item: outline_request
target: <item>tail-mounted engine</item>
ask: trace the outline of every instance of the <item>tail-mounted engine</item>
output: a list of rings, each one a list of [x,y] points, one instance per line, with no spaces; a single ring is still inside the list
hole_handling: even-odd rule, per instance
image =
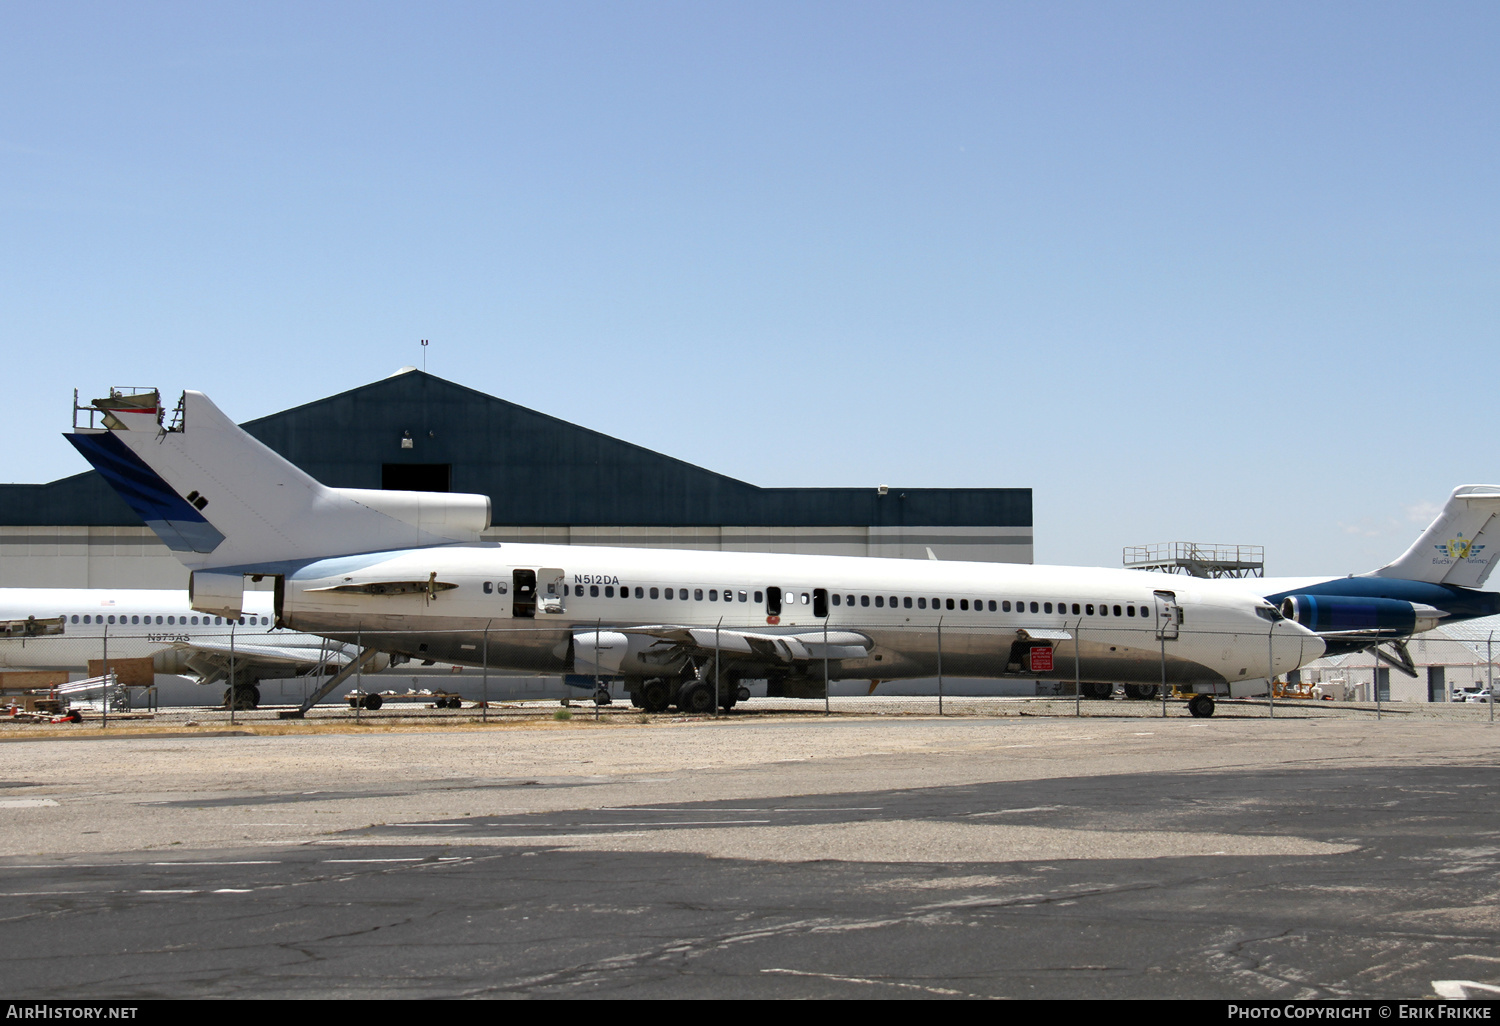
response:
[[[1357,632],[1391,636],[1401,636],[1433,630],[1447,614],[1432,606],[1395,599],[1346,596],[1300,594],[1288,596],[1282,600],[1281,611],[1284,616],[1319,634]]]

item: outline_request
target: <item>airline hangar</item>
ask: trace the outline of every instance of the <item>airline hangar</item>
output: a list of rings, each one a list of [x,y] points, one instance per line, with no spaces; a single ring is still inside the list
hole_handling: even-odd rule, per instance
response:
[[[484,540],[928,558],[1024,563],[1032,562],[1032,497],[1030,488],[761,488],[419,371],[406,369],[388,378],[244,424],[248,432],[328,486],[411,489],[482,493],[492,498],[492,524]],[[186,588],[186,572],[166,548],[95,471],[44,484],[0,484],[0,587]]]

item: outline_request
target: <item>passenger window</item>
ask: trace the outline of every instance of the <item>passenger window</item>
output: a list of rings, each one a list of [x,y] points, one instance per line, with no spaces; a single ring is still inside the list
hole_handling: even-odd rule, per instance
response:
[[[658,589],[655,587],[651,587],[649,593],[650,599],[657,599],[659,596]]]
[[[694,600],[699,601],[703,601],[703,589],[699,588],[694,590]]]
[[[747,601],[747,595],[745,591],[738,591],[738,601],[743,603]],[[756,601],[759,601],[758,592]]]
[[[919,597],[917,600],[917,607],[920,609],[926,609],[927,605],[927,601],[925,597]]]
[[[951,610],[955,609],[955,601],[951,598],[946,599],[946,609]]]
[[[1077,616],[1080,612],[1080,607],[1078,603],[1072,603],[1072,613]]]
[[[908,609],[912,608],[913,603],[911,597],[907,596],[908,597],[903,597],[903,607]]]
[[[1007,612],[1011,612],[1011,602],[1008,600],[1003,600],[1001,604],[1002,611]]]
[[[835,606],[841,606],[842,597],[839,593],[834,593],[831,597],[832,604]]]
[[[1113,607],[1113,615],[1117,617],[1122,615],[1121,608],[1118,604]]]
[[[875,606],[878,608],[884,606],[884,597],[877,595],[875,598]]]
[[[808,604],[811,600],[810,593],[803,592],[805,593],[801,593],[801,604]]]
[[[763,592],[758,590],[754,592],[754,602],[758,604],[763,601]]]
[[[1135,617],[1135,607],[1132,605],[1126,605],[1126,615],[1131,617]]]
[[[718,594],[717,589],[710,589],[708,594],[710,601],[718,601]]]
[[[846,596],[846,604],[852,607],[855,603],[855,596],[851,594]]]
[[[1039,612],[1038,603],[1033,600],[1030,604],[1030,610],[1033,614]]]
[[[995,600],[988,600],[988,610],[992,612],[997,611],[997,604]]]
[[[484,594],[491,594],[493,591],[493,584],[489,580],[482,583],[482,590]]]
[[[1052,603],[1046,602],[1044,605],[1044,612],[1048,613],[1050,614],[1053,610]]]
[[[860,605],[863,607],[867,607],[870,605],[870,601],[869,596],[863,594],[860,598]]]

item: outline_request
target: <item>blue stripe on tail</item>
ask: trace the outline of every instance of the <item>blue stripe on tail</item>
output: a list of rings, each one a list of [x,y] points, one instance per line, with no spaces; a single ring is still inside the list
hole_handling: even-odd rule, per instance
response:
[[[95,434],[65,434],[65,438],[77,449],[170,549],[176,552],[212,553],[224,539],[224,535],[214,528],[199,511],[172,490],[168,484],[111,432]]]

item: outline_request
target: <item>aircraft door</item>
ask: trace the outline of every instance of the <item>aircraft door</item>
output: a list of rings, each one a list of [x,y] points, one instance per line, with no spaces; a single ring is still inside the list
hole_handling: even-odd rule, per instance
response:
[[[1156,635],[1159,640],[1176,640],[1179,635],[1179,628],[1183,620],[1182,610],[1178,604],[1174,591],[1154,591],[1157,627]]]
[[[565,571],[558,568],[544,568],[537,571],[538,612],[542,614],[559,615],[565,612],[568,590]]]
[[[513,593],[512,616],[518,618],[531,618],[535,616],[537,575],[535,570],[527,569],[514,569],[513,574]]]

